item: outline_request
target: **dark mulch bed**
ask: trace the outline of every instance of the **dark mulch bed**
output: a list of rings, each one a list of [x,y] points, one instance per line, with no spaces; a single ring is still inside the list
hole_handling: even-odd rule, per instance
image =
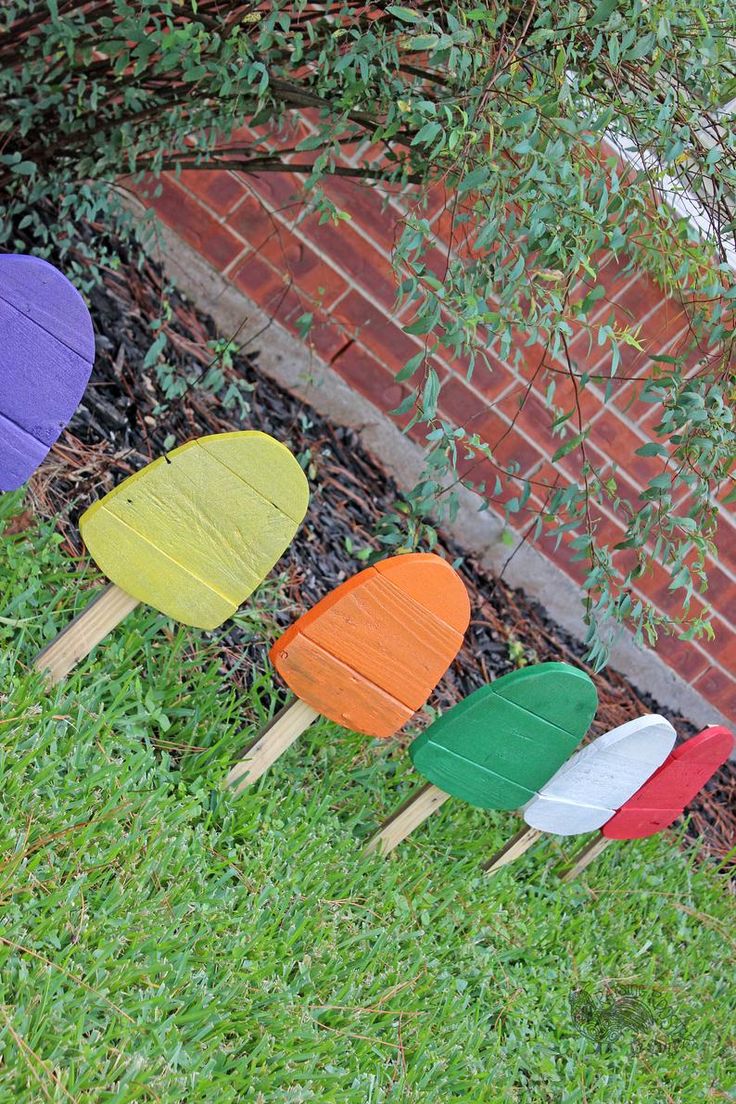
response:
[[[97,357],[92,381],[70,427],[31,486],[40,513],[56,517],[71,555],[82,552],[75,521],[86,505],[163,451],[166,439],[173,435],[177,444],[199,434],[254,427],[275,435],[299,454],[310,453],[311,504],[306,522],[276,571],[286,570],[291,603],[277,615],[284,627],[292,618],[362,566],[347,549],[375,546],[371,526],[396,499],[396,487],[363,450],[354,432],[332,426],[303,403],[259,373],[257,345],[237,356],[225,375],[247,379],[252,386],[249,411],[244,418],[226,409],[218,396],[194,386],[156,415],[154,408],[167,405],[154,370],[141,367],[152,337],[145,320],[159,316],[162,291],[161,273],[148,262],[141,269],[131,262],[118,273],[105,273],[104,285],[94,292],[91,305],[97,336]],[[465,556],[461,572],[470,592],[473,614],[466,646],[432,699],[444,708],[485,682],[512,669],[508,641],[520,641],[529,660],[566,659],[585,667],[582,648],[548,617],[540,605],[480,568],[471,556]],[[736,770],[732,764],[721,770],[690,810],[690,835],[703,838],[706,851],[720,859],[734,846],[736,819]],[[213,322],[175,294],[173,316],[166,328],[172,343],[166,358],[186,377],[205,372],[213,354],[207,343],[217,336]],[[656,711],[670,718],[683,738],[696,730],[680,716],[632,688],[622,676],[610,670],[596,676],[600,702],[594,733],[619,725],[641,711]],[[247,679],[250,658],[256,666],[264,659],[264,642],[226,625],[221,638],[224,662],[234,679]],[[451,557],[464,554],[456,544],[444,542]]]

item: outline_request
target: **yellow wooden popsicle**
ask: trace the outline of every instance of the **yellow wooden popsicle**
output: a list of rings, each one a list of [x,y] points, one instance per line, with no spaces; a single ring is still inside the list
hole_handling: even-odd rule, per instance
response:
[[[140,601],[183,623],[212,630],[229,618],[265,577],[289,545],[308,508],[308,480],[291,452],[273,437],[255,430],[211,435],[191,441],[160,458],[126,480],[85,512],[80,521],[81,534],[92,557],[113,584],[34,660],[36,668],[48,670],[50,682],[56,682]]]

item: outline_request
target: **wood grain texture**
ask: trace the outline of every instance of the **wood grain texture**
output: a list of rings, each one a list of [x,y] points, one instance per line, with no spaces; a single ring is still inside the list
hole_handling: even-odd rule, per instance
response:
[[[106,587],[53,641],[36,656],[33,662],[34,669],[45,672],[45,681],[49,687],[59,683],[79,661],[84,657],[138,605],[138,601],[112,583]]]
[[[630,839],[641,838],[655,834],[676,820],[708,780],[728,759],[734,747],[734,736],[726,727],[715,725],[706,728],[695,736],[679,745],[631,798],[601,827],[602,836],[609,839]]]
[[[417,827],[426,820],[449,799],[450,795],[431,784],[426,784],[413,795],[382,824],[380,828],[368,841],[365,848],[366,852],[378,852],[383,855],[390,853]]]
[[[14,490],[21,486],[42,462],[48,453],[49,446],[39,441],[0,412],[0,492]],[[0,343],[3,339],[2,303],[0,304]],[[2,369],[2,357],[0,353],[0,372]]]
[[[464,636],[468,626],[470,614],[470,604],[467,590],[458,574],[447,561],[431,553],[407,553],[389,557],[372,565],[383,578],[387,579],[448,626]]]
[[[676,733],[672,725],[660,715],[645,715],[608,731],[571,756],[523,810],[524,819],[532,828],[561,835],[569,835],[589,832],[601,827],[628,798],[632,796],[664,761],[674,745]]]
[[[6,254],[0,256],[0,298],[86,361],[94,358],[94,336],[90,314],[82,296],[61,271],[44,259],[25,254]]]
[[[245,431],[196,439],[168,453],[126,480],[86,511],[79,523],[84,542],[101,570],[125,592],[183,623],[211,630],[232,615],[265,577],[290,543],[307,508],[308,490],[306,479],[294,456],[276,440],[261,432]],[[268,485],[264,474],[270,469],[273,483]]]
[[[396,732],[411,719],[412,710],[401,704],[303,635],[297,635],[281,655],[279,670],[293,691],[306,688],[308,704],[320,714],[353,731],[384,739]]]
[[[235,787],[234,793],[238,793],[261,777],[277,758],[286,751],[317,717],[318,713],[302,701],[296,699],[280,710],[230,771],[226,779],[226,786]]]
[[[409,554],[390,558],[361,572],[338,587],[304,615],[273,645],[270,655],[276,669],[295,694],[336,723],[368,735],[387,737],[396,732],[423,704],[460,649],[469,618],[469,600],[463,583],[447,562],[432,554]]]
[[[598,855],[613,841],[599,834],[584,845],[575,855],[570,862],[560,873],[560,877],[563,882],[570,882],[591,864]]]
[[[0,490],[13,490],[24,483],[47,454],[76,409],[89,379],[95,357],[94,336],[90,315],[80,294],[60,271],[40,258],[22,255],[2,255],[0,259]]]
[[[515,809],[529,801],[563,763],[590,726],[597,706],[596,686],[585,673],[565,663],[543,663],[508,674],[468,696],[428,727],[410,746],[409,753],[419,772],[443,790],[482,808]]]
[[[480,868],[490,875],[520,857],[539,839],[542,833],[533,827],[527,826],[522,829],[485,863]]]

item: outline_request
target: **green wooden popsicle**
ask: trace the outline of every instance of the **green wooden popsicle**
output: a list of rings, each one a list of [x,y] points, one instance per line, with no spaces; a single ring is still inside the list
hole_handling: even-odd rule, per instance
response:
[[[430,781],[379,828],[368,844],[368,850],[390,851],[449,797],[456,796],[480,808],[512,810],[532,799],[568,757],[589,728],[597,707],[597,692],[588,674],[566,663],[549,662],[514,671],[477,690],[430,725],[408,748],[415,767]]]

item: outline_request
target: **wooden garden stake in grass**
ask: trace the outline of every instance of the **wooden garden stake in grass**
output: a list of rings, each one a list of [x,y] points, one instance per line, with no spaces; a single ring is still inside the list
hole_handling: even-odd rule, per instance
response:
[[[273,437],[253,430],[205,436],[184,444],[135,473],[85,512],[80,521],[81,534],[93,559],[112,582],[34,661],[35,668],[48,671],[49,684],[56,683],[141,601],[185,624],[211,630],[223,623],[259,585],[289,545],[308,508],[308,480],[292,453]]]
[[[514,671],[477,690],[435,721],[410,746],[409,753],[417,770],[430,781],[385,822],[367,844],[367,849],[389,853],[450,796],[458,797],[478,807],[490,809],[515,809],[529,801],[567,758],[589,728],[597,707],[597,690],[588,675],[566,663],[542,663]]]
[[[674,822],[718,768],[727,761],[734,748],[734,738],[731,732],[723,726],[713,725],[678,746],[632,797],[628,799],[601,828],[601,833],[580,850],[561,876],[564,881],[570,881],[582,871],[615,839],[636,839],[654,835]]]
[[[566,835],[586,833],[602,826],[663,762],[673,747],[676,737],[675,728],[660,715],[645,715],[608,731],[574,754],[521,810],[527,825],[482,867],[491,874],[524,854],[544,832]]]
[[[424,703],[459,651],[469,620],[469,599],[463,581],[447,562],[430,552],[394,556],[369,567],[340,585],[294,623],[269,651],[275,667],[297,698],[273,719],[227,776],[227,785],[237,785],[237,791],[257,780],[319,714],[347,728],[376,737],[389,737],[402,727]]]
[[[95,357],[94,333],[89,312],[80,294],[63,274],[46,261],[31,255],[0,255],[0,491],[13,491],[25,482],[44,459],[76,409],[87,385]]]

